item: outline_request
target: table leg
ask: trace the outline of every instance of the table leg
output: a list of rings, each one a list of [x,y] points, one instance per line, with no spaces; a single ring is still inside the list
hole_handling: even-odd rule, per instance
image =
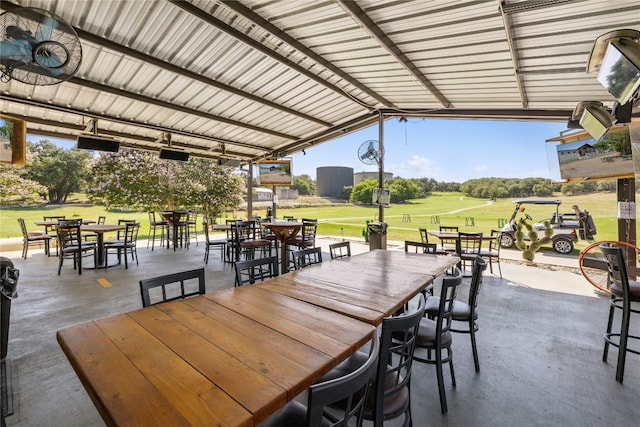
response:
[[[97,233],[97,263],[96,268],[103,266],[105,266],[105,260],[104,239],[104,233]]]
[[[285,243],[285,239],[280,241],[281,247],[281,274],[287,273],[289,270],[288,271],[287,254],[287,248]]]

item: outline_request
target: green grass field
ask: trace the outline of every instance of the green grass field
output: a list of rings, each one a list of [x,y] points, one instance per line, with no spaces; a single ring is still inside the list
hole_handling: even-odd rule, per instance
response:
[[[492,201],[467,197],[460,193],[434,193],[433,195],[404,204],[395,204],[384,210],[384,220],[389,224],[388,240],[416,240],[420,238],[418,228],[437,229],[439,225],[458,225],[461,231],[481,231],[487,233],[492,229],[497,228],[500,219],[508,220],[514,208],[511,198]],[[21,236],[17,218],[21,217],[25,219],[28,230],[35,229],[34,221],[41,220],[44,215],[64,215],[70,218],[96,219],[100,215],[106,215],[108,223],[114,223],[119,219],[135,219],[141,223],[140,237],[145,239],[148,229],[148,218],[146,212],[123,212],[107,211],[103,206],[92,206],[77,204],[69,204],[61,207],[7,208],[0,210],[0,238]],[[361,238],[367,220],[377,220],[378,208],[373,206],[329,205],[324,204],[319,206],[291,208],[278,207],[277,214],[280,218],[285,215],[291,215],[297,218],[316,218],[320,220],[318,234],[325,235]],[[597,240],[617,240],[616,197],[615,193],[599,193],[593,194],[559,198],[563,201],[560,212],[570,212],[570,206],[575,203],[591,213],[598,229]],[[526,212],[537,221],[549,218],[554,211],[554,206],[528,206]],[[254,214],[265,216],[265,209],[254,209]],[[580,242],[576,245],[577,251],[585,246],[587,242]],[[245,212],[236,212],[240,218]],[[406,215],[410,216],[410,223],[406,219]]]

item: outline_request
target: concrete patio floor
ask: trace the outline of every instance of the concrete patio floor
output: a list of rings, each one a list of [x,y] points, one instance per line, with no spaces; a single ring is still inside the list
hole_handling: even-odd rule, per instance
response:
[[[480,298],[478,344],[481,372],[475,374],[468,335],[454,334],[454,359],[457,387],[453,389],[446,369],[445,380],[449,413],[441,415],[434,366],[416,363],[412,383],[412,410],[415,426],[604,426],[640,426],[640,356],[628,354],[624,386],[615,381],[616,349],[611,349],[608,364],[602,362],[603,332],[606,325],[608,298],[597,296],[579,273],[565,268],[537,268],[503,260],[502,265],[503,279],[487,272]],[[124,265],[103,270],[85,270],[81,276],[68,264],[64,264],[61,276],[57,276],[57,258],[45,256],[41,250],[30,250],[27,260],[20,259],[20,252],[5,252],[0,255],[11,258],[20,270],[19,297],[12,304],[8,357],[12,363],[14,414],[6,418],[7,426],[103,426],[103,422],[56,341],[56,331],[66,326],[141,308],[138,283],[140,279],[203,266],[203,244],[175,251],[163,249],[146,250],[146,242],[140,241],[138,253],[141,262],[125,270]],[[233,286],[232,266],[220,261],[219,252],[212,251],[206,270],[207,293]],[[325,258],[329,260],[328,245],[336,240],[320,237],[317,241],[323,248]],[[368,245],[353,243],[354,254],[368,250]],[[458,296],[466,297],[468,282],[467,278]],[[399,244],[389,242],[389,249],[401,250]],[[633,327],[638,335],[640,323],[636,317]],[[108,287],[99,284],[97,279],[107,279]]]

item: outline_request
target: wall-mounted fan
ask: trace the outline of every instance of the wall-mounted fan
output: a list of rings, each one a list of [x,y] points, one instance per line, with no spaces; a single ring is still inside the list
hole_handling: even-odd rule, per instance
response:
[[[13,11],[0,14],[0,67],[1,74],[0,81],[8,82],[11,78],[30,85],[53,85],[66,80],[76,73],[81,63],[82,51],[80,41],[74,29],[60,18],[46,10],[34,8],[20,8]]]
[[[361,144],[358,150],[358,157],[362,163],[369,165],[379,164],[384,154],[377,140],[368,140]]]

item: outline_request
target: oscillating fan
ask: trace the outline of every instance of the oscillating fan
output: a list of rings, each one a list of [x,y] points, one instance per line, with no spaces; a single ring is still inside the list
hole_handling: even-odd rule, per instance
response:
[[[0,14],[0,49],[1,81],[6,82],[12,79],[31,85],[53,85],[68,79],[76,73],[80,65],[82,56],[82,48],[75,29],[55,15],[43,9],[31,8],[21,8],[14,11]]]
[[[368,140],[361,144],[358,150],[358,157],[362,163],[369,165],[379,164],[383,156],[383,152],[377,140]]]

